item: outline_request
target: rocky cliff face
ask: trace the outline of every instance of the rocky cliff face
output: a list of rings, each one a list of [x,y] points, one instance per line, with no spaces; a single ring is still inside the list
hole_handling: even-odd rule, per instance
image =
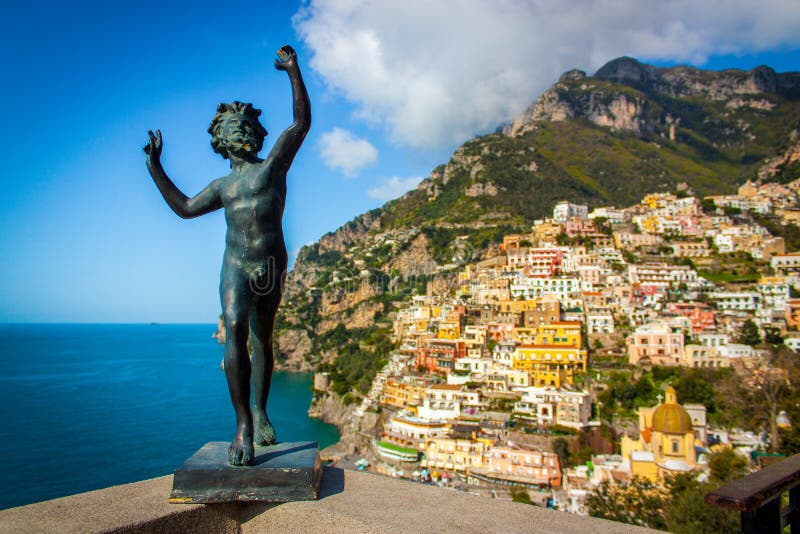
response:
[[[341,436],[339,442],[323,450],[321,454],[325,460],[335,461],[347,457],[366,457],[371,461],[375,460],[372,450],[372,439],[379,435],[385,420],[380,414],[367,412],[360,415],[355,404],[345,406],[339,397],[329,394],[315,396],[309,411],[309,415],[322,421],[335,426],[340,430]]]
[[[800,168],[800,135],[795,129],[790,136],[791,143],[785,151],[773,158],[768,159],[758,171],[758,182],[770,181],[779,178],[784,178],[779,181],[786,182],[791,181],[797,178],[797,173],[787,174],[785,177],[781,176],[791,169]]]
[[[799,86],[797,73],[778,74],[771,68],[763,66],[748,71],[730,70],[715,72],[688,67],[659,68],[643,64],[632,58],[624,57],[608,62],[591,77],[578,70],[568,71],[525,112],[503,130],[507,135],[518,136],[535,129],[538,123],[563,121],[581,117],[596,125],[637,134],[674,129],[676,122],[674,116],[662,109],[648,109],[648,96],[675,98],[700,98],[715,102],[725,102],[729,109],[750,108],[760,110],[770,110],[775,106],[774,97],[795,95]]]
[[[307,331],[303,329],[295,328],[292,328],[280,331],[276,337],[276,347],[280,356],[277,363],[277,367],[284,370],[301,371],[312,371],[315,367],[304,357],[309,353],[312,343]]]
[[[755,95],[765,93],[775,94],[786,89],[794,89],[796,82],[793,76],[778,75],[771,67],[759,66],[749,71],[729,70],[715,72],[684,66],[668,68],[661,68],[643,64],[630,57],[622,57],[609,62],[595,73],[595,79],[625,84],[673,97],[699,96],[713,100],[724,100],[736,95]]]
[[[379,215],[373,212],[367,212],[341,227],[335,231],[324,235],[319,241],[320,254],[332,250],[344,253],[355,243],[360,243],[370,231],[378,229],[380,224],[380,219]]]

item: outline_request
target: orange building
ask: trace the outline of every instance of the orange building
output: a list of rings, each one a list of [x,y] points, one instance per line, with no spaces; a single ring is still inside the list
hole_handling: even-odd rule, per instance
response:
[[[420,380],[419,383],[407,383],[390,378],[385,382],[379,399],[379,403],[384,406],[400,409],[412,409],[422,403],[427,388],[429,384],[424,380]]]
[[[785,318],[788,329],[797,330],[800,326],[800,299],[788,299],[786,305]]]
[[[427,340],[423,346],[418,350],[417,365],[425,367],[430,372],[443,372],[447,374],[454,369],[454,365],[457,360],[466,356],[466,344],[464,340],[458,339],[442,339],[435,338]]]

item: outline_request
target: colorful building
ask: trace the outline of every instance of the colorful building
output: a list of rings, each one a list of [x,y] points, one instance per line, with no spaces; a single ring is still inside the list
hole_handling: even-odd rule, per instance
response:
[[[696,466],[695,431],[692,418],[687,410],[678,403],[675,388],[667,387],[665,402],[654,407],[639,409],[639,435],[633,439],[624,434],[621,442],[622,456],[630,461],[632,475],[645,477],[654,482],[663,481],[665,477],[679,473],[693,470]]]
[[[473,468],[484,466],[486,451],[490,442],[486,440],[480,440],[469,438],[442,437],[426,440],[424,458],[420,465],[429,469],[444,469],[464,473]]]
[[[559,388],[566,384],[574,384],[575,375],[587,371],[587,351],[576,347],[560,345],[523,345],[516,346],[513,356],[512,368],[527,371],[530,375],[532,384],[539,387],[550,386]]]
[[[630,336],[626,339],[630,365],[637,365],[642,358],[648,358],[651,363],[658,365],[679,365],[684,357],[684,334],[677,329],[663,322],[653,322],[641,326]]]
[[[538,345],[554,345],[568,347],[581,347],[581,323],[578,321],[558,321],[529,328],[516,328],[514,331],[514,338],[517,342]]]
[[[591,414],[591,398],[589,393],[584,391],[573,391],[551,388],[530,387],[516,390],[524,392],[522,398],[515,404],[514,412],[535,419],[536,423],[546,425],[556,424],[581,429],[588,425]]]
[[[446,436],[450,429],[450,424],[444,421],[433,421],[406,415],[397,415],[392,417],[388,423],[384,426],[384,431],[382,434],[382,440],[398,446],[416,449],[420,452],[424,452],[426,440],[434,438]]]
[[[472,468],[469,473],[470,477],[489,482],[510,485],[521,485],[529,487],[559,487],[561,483],[561,471],[558,457],[555,453],[510,446],[492,446],[486,454],[487,462],[486,467]]]
[[[417,365],[425,368],[430,372],[438,372],[446,374],[453,370],[457,360],[466,356],[466,344],[464,340],[454,339],[442,339],[434,338],[426,340],[418,351],[417,360]]]
[[[715,311],[707,304],[686,302],[688,303],[672,303],[668,304],[668,311],[679,314],[689,319],[691,324],[691,330],[693,334],[698,334],[708,330],[714,330],[716,326],[715,315]]]

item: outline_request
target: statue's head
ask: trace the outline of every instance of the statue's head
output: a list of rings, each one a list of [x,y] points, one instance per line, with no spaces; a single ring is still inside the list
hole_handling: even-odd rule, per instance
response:
[[[218,104],[217,112],[208,130],[212,137],[211,143],[213,150],[227,160],[232,154],[241,157],[254,157],[262,148],[264,139],[268,133],[258,120],[261,111],[255,108],[251,104],[235,101],[230,104]]]

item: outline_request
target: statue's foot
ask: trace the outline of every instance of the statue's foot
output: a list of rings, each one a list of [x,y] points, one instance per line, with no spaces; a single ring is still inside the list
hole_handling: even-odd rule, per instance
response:
[[[251,432],[246,431],[246,429],[239,429],[236,434],[229,448],[229,464],[236,466],[252,465],[254,460],[254,446]]]
[[[254,428],[256,445],[262,446],[271,445],[276,442],[276,434],[274,428],[265,412],[255,409],[253,412]]]

